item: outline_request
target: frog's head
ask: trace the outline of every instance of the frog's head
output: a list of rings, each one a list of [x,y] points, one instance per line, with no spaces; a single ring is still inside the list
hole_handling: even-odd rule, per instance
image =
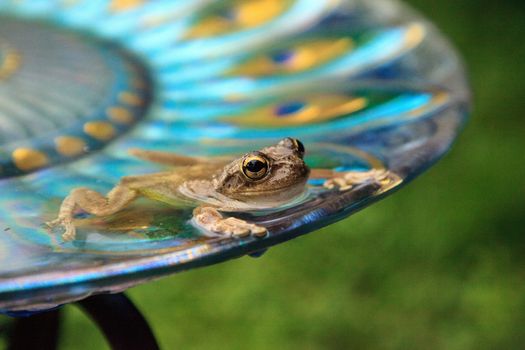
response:
[[[305,151],[303,144],[299,140],[292,138],[285,138],[276,144],[253,152],[248,153],[225,166],[220,172],[216,174],[212,182],[216,191],[230,198],[246,202],[269,203],[276,203],[285,202],[302,193],[309,174],[309,170],[303,159]]]

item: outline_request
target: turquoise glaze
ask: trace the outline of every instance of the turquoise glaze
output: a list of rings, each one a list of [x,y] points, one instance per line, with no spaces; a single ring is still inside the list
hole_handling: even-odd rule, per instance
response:
[[[62,200],[73,187],[87,187],[106,193],[122,176],[155,172],[166,168],[129,157],[127,150],[136,147],[200,156],[233,155],[260,148],[288,136],[300,138],[307,148],[306,161],[311,167],[345,171],[387,167],[406,183],[437,161],[450,147],[465,121],[469,94],[460,62],[452,49],[432,25],[394,0],[276,0],[252,1],[168,0],[136,2],[116,1],[0,0],[0,311],[13,312],[44,310],[102,292],[117,292],[156,277],[257,252],[343,218],[389,194],[368,183],[345,192],[326,190],[318,179],[309,181],[307,194],[295,204],[258,215],[240,215],[268,228],[269,235],[261,240],[251,237],[240,239],[206,237],[188,223],[192,207],[175,208],[145,199],[109,218],[95,218],[78,213],[78,238],[72,242],[62,242],[59,230],[49,231],[43,223],[54,218]]]

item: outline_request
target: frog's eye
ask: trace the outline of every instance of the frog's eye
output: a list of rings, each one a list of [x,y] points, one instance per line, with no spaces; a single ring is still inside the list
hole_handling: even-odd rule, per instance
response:
[[[269,161],[264,157],[260,155],[247,155],[243,161],[241,169],[243,174],[250,180],[259,180],[263,178],[268,172],[269,168]]]

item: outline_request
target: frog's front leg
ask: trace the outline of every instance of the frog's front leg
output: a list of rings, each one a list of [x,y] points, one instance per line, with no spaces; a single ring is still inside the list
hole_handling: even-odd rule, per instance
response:
[[[219,235],[238,237],[244,237],[250,235],[257,237],[264,237],[267,233],[267,229],[261,226],[256,225],[240,219],[232,217],[224,218],[218,210],[212,207],[201,206],[194,209],[193,214],[193,221],[200,227]]]
[[[374,169],[367,171],[334,172],[332,177],[328,179],[324,182],[323,186],[329,189],[337,188],[341,191],[346,191],[360,184],[367,182],[377,183],[377,184],[381,185],[381,192],[382,192],[395,186],[401,182],[401,178],[391,171],[384,169]]]
[[[74,211],[78,208],[90,214],[98,216],[105,216],[113,214],[121,210],[137,197],[138,193],[124,185],[119,184],[108,193],[106,197],[95,191],[85,188],[79,188],[73,189],[67,197],[62,202],[57,219],[47,223],[48,227],[61,226],[65,229],[62,238],[66,241],[74,240],[76,233],[76,229],[73,222]]]

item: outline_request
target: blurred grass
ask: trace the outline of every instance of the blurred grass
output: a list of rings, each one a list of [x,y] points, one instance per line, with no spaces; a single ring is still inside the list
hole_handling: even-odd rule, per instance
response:
[[[412,4],[437,24],[459,49],[469,67],[475,102],[471,122],[450,155],[404,190],[352,217],[313,234],[275,248],[258,260],[247,258],[171,277],[133,289],[129,294],[147,315],[163,347],[191,349],[336,349],[359,348],[384,349],[521,349],[525,341],[523,328],[525,313],[524,257],[525,239],[522,215],[525,208],[524,168],[521,164],[525,144],[523,115],[525,47],[522,43],[525,8],[522,2],[430,1],[412,0]],[[74,347],[76,330],[90,328],[70,306],[64,348]]]
[[[525,3],[520,1],[484,2],[473,0],[445,0],[437,2],[410,0],[411,4],[437,25],[455,44],[467,63],[474,92],[474,109],[470,123],[449,155],[408,187],[379,203],[347,219],[317,232],[272,249],[260,259],[244,258],[207,268],[176,275],[132,289],[129,294],[146,315],[164,349],[499,349],[521,349],[525,343],[525,263],[525,233],[523,216],[525,207],[525,168],[522,164],[525,141],[524,107],[525,53],[524,36]],[[61,349],[100,349],[107,346],[99,332],[74,306],[66,306]]]

